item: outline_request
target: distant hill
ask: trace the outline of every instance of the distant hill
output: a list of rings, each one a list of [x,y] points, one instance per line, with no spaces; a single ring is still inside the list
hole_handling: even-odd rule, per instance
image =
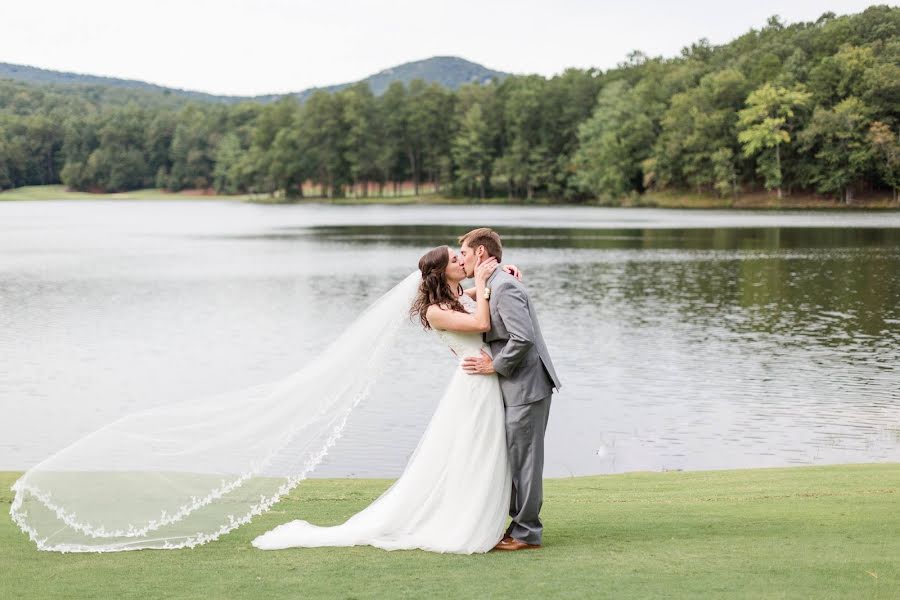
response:
[[[210,94],[161,86],[141,81],[115,78],[42,69],[36,67],[4,63],[0,63],[0,79],[9,79],[32,84],[42,84],[67,85],[87,87],[108,87],[178,96],[198,100],[218,102],[236,102],[247,98],[228,96],[218,96]]]
[[[5,63],[0,63],[0,79],[8,79],[35,84],[112,87],[181,97],[201,101],[227,103],[246,101],[271,102],[287,94],[272,94],[256,96],[237,96],[215,95],[201,92],[161,86],[141,81],[49,70],[35,67]],[[503,79],[509,75],[461,58],[444,56],[406,63],[383,70],[362,80],[369,84],[374,94],[381,95],[393,81],[400,81],[406,84],[415,79],[421,79],[429,83],[436,83],[454,90],[465,84],[475,82],[484,83],[493,78]],[[349,82],[319,88],[315,87],[292,93],[302,101],[319,89],[331,92],[339,90],[358,82]]]
[[[407,63],[383,70],[362,80],[368,84],[375,95],[379,95],[386,91],[392,82],[397,81],[407,84],[416,79],[421,79],[428,83],[436,83],[454,90],[467,83],[486,83],[493,78],[502,79],[510,74],[489,69],[481,65],[461,58],[444,56],[446,57],[435,57]],[[320,88],[329,91],[337,91],[358,82],[353,82]],[[319,88],[312,88],[295,94],[303,100]]]

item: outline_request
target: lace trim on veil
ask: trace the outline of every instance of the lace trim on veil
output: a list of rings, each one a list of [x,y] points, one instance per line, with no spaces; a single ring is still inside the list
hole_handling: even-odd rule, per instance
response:
[[[76,442],[25,473],[12,487],[15,494],[9,511],[13,520],[41,550],[68,552],[109,552],[147,548],[176,549],[196,546],[220,537],[266,511],[303,481],[324,459],[341,436],[352,410],[369,395],[399,326],[405,320],[421,276],[417,270],[372,305],[340,337],[305,368],[261,394],[262,386],[231,394],[222,407],[214,401],[156,409],[121,419]],[[222,465],[222,457],[240,456],[247,439],[222,433],[197,450],[192,428],[199,424],[215,431],[220,422],[225,433],[249,406],[264,411],[271,408],[273,416],[259,415],[248,431],[267,444],[258,444],[267,451],[231,477],[221,476],[216,484],[205,484]],[[142,506],[121,476],[151,471],[163,462],[185,479],[179,491],[139,490],[158,505],[156,510]],[[200,510],[214,505],[252,482],[264,491],[255,497],[227,498],[235,508],[222,515],[202,515]],[[79,473],[95,475],[113,488],[94,499],[90,483],[79,484]],[[306,387],[336,374],[343,378],[340,383],[307,391]],[[112,446],[126,459],[120,464],[107,457]],[[297,463],[278,464],[286,455],[293,457],[295,448],[298,455]],[[82,509],[101,513],[99,518],[79,517]],[[208,485],[203,495],[189,494],[188,489]],[[175,526],[181,527],[149,539],[147,535]],[[293,471],[285,475],[266,475],[270,469]],[[127,526],[108,525],[115,517],[128,522]],[[175,469],[165,461],[183,456]],[[172,510],[161,505],[174,499],[178,508]],[[133,446],[116,447],[122,438]],[[359,366],[348,373],[347,364]]]

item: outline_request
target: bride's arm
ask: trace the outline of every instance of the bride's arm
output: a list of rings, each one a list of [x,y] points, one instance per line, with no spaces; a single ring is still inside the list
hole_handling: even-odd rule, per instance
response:
[[[501,267],[504,271],[515,277],[520,281],[522,280],[522,273],[520,269],[514,265],[508,264]],[[464,293],[471,298],[476,299],[476,287],[465,289]]]
[[[474,314],[463,313],[437,305],[431,305],[426,312],[426,317],[433,328],[443,330],[463,332],[487,332],[490,328],[490,313],[489,304],[485,296],[486,281],[496,268],[498,264],[494,258],[476,267],[475,278],[475,291],[476,309]]]
[[[507,264],[500,267],[506,272],[513,276],[520,281],[522,281],[522,273],[520,269],[516,266],[511,264]]]

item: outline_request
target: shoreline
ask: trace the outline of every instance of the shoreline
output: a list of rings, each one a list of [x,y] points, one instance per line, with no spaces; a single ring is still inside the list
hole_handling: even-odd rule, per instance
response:
[[[264,194],[219,195],[202,190],[187,190],[180,192],[170,192],[153,188],[115,193],[97,193],[69,191],[62,185],[28,186],[0,192],[0,202],[32,201],[139,200],[168,201],[216,201],[279,205],[316,204],[343,206],[398,205],[505,206],[528,206],[638,208],[713,210],[757,210],[761,211],[804,210],[851,211],[855,210],[900,211],[900,202],[894,202],[889,195],[859,198],[850,204],[810,194],[799,194],[784,197],[780,200],[772,194],[760,193],[749,193],[731,198],[721,198],[710,195],[667,192],[649,192],[641,196],[623,198],[619,200],[590,200],[582,202],[566,202],[540,198],[529,201],[521,199],[510,200],[506,197],[481,199],[454,197],[437,194],[337,198],[311,197],[288,200]]]
[[[609,479],[637,477],[674,476],[706,476],[751,474],[765,472],[777,473],[784,472],[865,468],[896,468],[900,477],[900,462],[888,461],[886,462],[859,462],[824,464],[802,464],[786,466],[767,466],[735,468],[731,467],[693,470],[689,469],[675,469],[643,470],[585,475],[570,475],[555,477],[544,477],[543,481],[566,482],[576,480]],[[385,484],[395,481],[396,477],[319,477],[311,476],[301,481],[335,484],[342,482],[353,482]],[[0,481],[17,479],[26,473],[28,469],[0,469]],[[2,493],[3,488],[0,484],[0,503],[4,500]]]

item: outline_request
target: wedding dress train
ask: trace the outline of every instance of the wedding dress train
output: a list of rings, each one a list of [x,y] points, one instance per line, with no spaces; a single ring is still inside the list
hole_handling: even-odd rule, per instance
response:
[[[503,536],[509,509],[511,478],[507,457],[503,402],[496,375],[469,375],[458,366],[431,420],[400,478],[374,502],[341,525],[322,528],[299,519],[283,524],[253,540],[253,546],[265,550],[299,547],[370,545],[387,550],[418,549],[439,552],[471,554],[490,550]],[[437,331],[438,335],[454,352],[461,362],[464,357],[477,355],[484,347],[480,334]],[[474,302],[464,295],[461,300],[468,311],[474,311]]]
[[[81,438],[30,468],[14,485],[10,516],[40,550],[63,552],[114,552],[130,550],[189,548],[215,540],[268,510],[317,469],[341,435],[353,408],[370,396],[403,326],[410,326],[409,310],[422,279],[417,269],[379,298],[297,371],[279,380],[199,399],[186,398],[125,416]],[[448,552],[487,551],[502,535],[510,491],[502,400],[496,376],[470,376],[458,369],[403,476],[376,502],[339,528],[319,528],[296,521],[257,539],[258,547],[371,544],[386,548],[420,548]],[[439,334],[460,357],[475,354],[483,347],[479,334]]]

